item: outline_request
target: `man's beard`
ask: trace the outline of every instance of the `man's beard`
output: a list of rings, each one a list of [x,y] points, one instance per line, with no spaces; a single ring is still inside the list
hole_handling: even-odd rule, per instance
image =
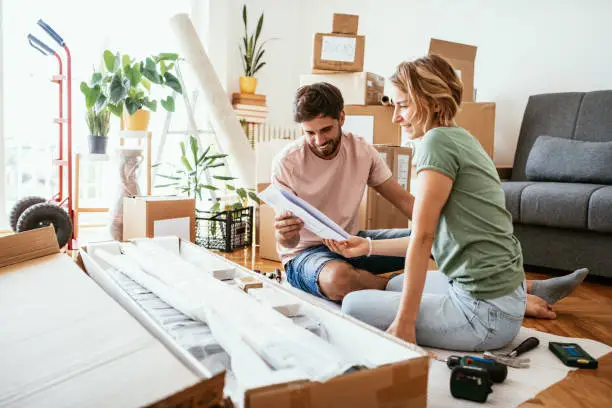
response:
[[[339,130],[338,137],[325,143],[325,144],[321,146],[317,146],[317,149],[320,154],[325,157],[333,156],[336,152],[338,148],[339,144],[342,133],[341,127]]]

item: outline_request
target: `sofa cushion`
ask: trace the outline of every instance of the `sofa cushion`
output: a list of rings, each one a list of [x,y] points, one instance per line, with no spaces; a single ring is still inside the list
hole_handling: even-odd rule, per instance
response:
[[[511,214],[514,223],[520,223],[520,206],[521,196],[524,189],[528,186],[534,184],[534,182],[512,181],[503,181],[502,185],[505,195],[506,207]]]
[[[528,156],[525,171],[527,179],[535,181],[554,181],[584,183],[612,184],[612,141],[606,142],[595,142],[575,140],[548,136],[539,136],[535,142]]]
[[[520,207],[520,223],[553,227],[564,228],[587,229],[587,217],[589,202],[592,193],[605,186],[589,184],[546,182],[538,182],[524,188],[521,196]]]
[[[607,186],[597,190],[591,195],[589,204],[588,215],[588,229],[594,231],[608,233],[612,232],[612,186]]]

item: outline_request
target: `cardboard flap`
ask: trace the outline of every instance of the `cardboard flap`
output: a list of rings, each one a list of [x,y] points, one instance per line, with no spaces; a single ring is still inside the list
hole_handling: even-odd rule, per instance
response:
[[[426,407],[429,357],[423,356],[418,358],[339,376],[322,383],[316,382],[296,382],[265,387],[250,390],[245,393],[245,408],[279,408],[284,407],[299,408],[321,408],[330,406],[329,402],[334,401],[338,407],[353,407],[357,408],[374,406],[381,407]]]
[[[46,227],[7,236],[0,238],[0,268],[16,264],[49,255],[55,254],[60,252],[55,231],[53,226]]]
[[[223,393],[225,382],[225,371],[209,379],[205,379],[198,383],[155,403],[148,405],[148,408],[167,408],[174,407],[178,408],[182,407],[189,408],[211,408],[221,406],[224,398]]]
[[[437,54],[446,58],[456,60],[461,60],[471,62],[475,62],[477,47],[469,45],[446,41],[433,38],[430,41],[429,54]]]

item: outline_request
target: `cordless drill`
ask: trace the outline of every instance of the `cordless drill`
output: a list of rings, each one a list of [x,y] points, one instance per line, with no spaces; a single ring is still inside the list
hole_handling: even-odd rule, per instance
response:
[[[488,396],[492,391],[492,382],[501,383],[507,378],[507,367],[492,360],[471,356],[450,356],[446,361],[448,367],[452,369],[450,381],[450,386],[451,394],[456,398],[466,399],[477,402],[485,402]]]

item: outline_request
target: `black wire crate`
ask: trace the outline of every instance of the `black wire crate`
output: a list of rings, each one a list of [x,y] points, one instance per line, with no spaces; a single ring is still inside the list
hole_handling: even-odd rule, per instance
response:
[[[209,249],[216,249],[226,252],[230,252],[236,249],[252,245],[253,207],[250,206],[245,208],[233,210],[229,210],[216,213],[204,212],[198,212],[196,218],[197,227],[196,234],[196,243],[199,245]]]

